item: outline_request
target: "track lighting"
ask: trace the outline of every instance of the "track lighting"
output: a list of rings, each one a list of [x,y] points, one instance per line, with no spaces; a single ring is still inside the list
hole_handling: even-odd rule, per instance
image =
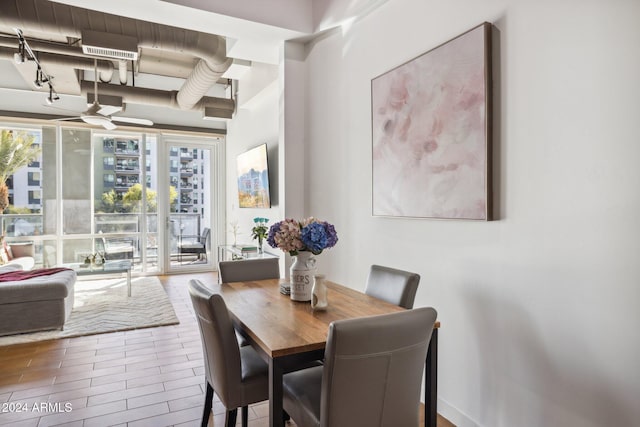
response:
[[[39,65],[36,71],[36,78],[34,82],[34,86],[38,89],[40,89],[43,87],[43,83],[47,83],[46,82],[43,76],[42,70],[40,66]]]
[[[56,94],[55,94],[47,97],[46,100],[45,100],[48,105],[51,105],[56,101],[60,99],[58,95]]]
[[[14,54],[14,61],[18,64],[24,63],[27,59],[35,62],[37,67],[36,78],[33,83],[37,89],[41,89],[46,82],[49,87],[49,95],[46,101],[49,105],[60,98],[53,87],[52,82],[53,77],[45,73],[34,51],[33,51],[24,37],[22,32],[20,29],[14,28],[15,31],[18,37],[18,52]]]
[[[49,83],[49,77],[43,72],[41,67],[39,65],[36,72],[36,78],[34,82],[35,87],[39,89],[43,87],[43,84],[48,83]]]
[[[23,39],[19,39],[18,51],[14,55],[14,60],[16,64],[20,64],[25,62],[25,50],[24,41]]]
[[[48,82],[49,90],[49,95],[45,100],[48,105],[51,105],[56,101],[60,99],[58,95],[54,90],[53,87],[50,82]]]

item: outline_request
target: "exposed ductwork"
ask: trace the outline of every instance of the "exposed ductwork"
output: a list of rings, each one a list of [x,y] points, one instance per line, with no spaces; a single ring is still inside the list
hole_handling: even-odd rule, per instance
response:
[[[127,37],[135,37],[138,41],[138,47],[144,49],[153,49],[176,52],[200,58],[197,64],[180,89],[166,106],[187,110],[211,106],[205,101],[217,98],[208,98],[201,102],[204,95],[229,67],[232,60],[226,57],[226,40],[219,36],[107,14],[44,0],[1,0],[0,24],[6,27],[22,29],[24,32],[56,35],[61,38],[80,39],[84,30],[116,34]],[[127,87],[125,92],[116,94],[131,102],[136,102],[129,99],[129,93],[134,93],[137,88]],[[119,66],[120,81],[126,81],[126,62],[125,67]],[[30,40],[35,50],[45,44],[38,46]],[[105,94],[110,89],[104,88]]]
[[[44,52],[40,52],[38,56],[39,62],[45,66],[52,66],[61,65],[87,71],[94,71],[94,66],[93,59],[84,57],[62,56],[58,54],[53,54]],[[103,81],[110,81],[114,70],[113,64],[110,61],[98,60],[98,71],[100,74],[100,79]],[[11,59],[14,58],[15,48],[2,47],[2,43],[0,43],[0,58]]]
[[[177,108],[177,98],[179,91],[165,91],[146,88],[123,86],[119,86],[104,84],[98,84],[98,92],[102,95],[117,96],[122,97],[124,102],[135,103],[164,107]],[[200,110],[204,111],[205,108],[213,108],[218,110],[220,118],[231,118],[234,111],[235,105],[234,101],[231,99],[208,97],[204,96],[191,108],[194,110]],[[88,94],[93,92],[93,83],[85,81],[81,82],[81,90],[83,94]]]
[[[127,66],[126,61],[122,60],[120,61],[119,62],[119,68],[118,66],[119,72],[119,80],[121,85],[125,85],[127,82]]]

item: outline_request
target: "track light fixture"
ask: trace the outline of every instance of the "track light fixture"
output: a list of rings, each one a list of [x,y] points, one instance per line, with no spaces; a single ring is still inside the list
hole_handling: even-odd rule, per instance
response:
[[[14,60],[16,64],[20,64],[25,62],[25,46],[24,41],[23,39],[19,39],[18,51],[14,55]]]
[[[48,82],[49,90],[49,95],[46,99],[47,104],[50,105],[51,105],[56,101],[60,99],[58,95],[54,90],[53,87],[50,82]]]
[[[41,89],[42,88],[44,83],[48,83],[49,82],[49,78],[43,73],[42,69],[39,64],[36,71],[36,78],[34,82],[34,86],[39,89]]]
[[[18,52],[14,54],[14,59],[17,64],[23,63],[27,60],[31,60],[35,62],[37,66],[36,77],[34,84],[36,88],[41,89],[44,83],[47,83],[49,87],[49,95],[45,102],[51,105],[54,101],[59,100],[59,98],[52,84],[53,76],[49,76],[43,69],[34,51],[33,51],[24,37],[22,31],[16,28],[14,30],[18,37]]]

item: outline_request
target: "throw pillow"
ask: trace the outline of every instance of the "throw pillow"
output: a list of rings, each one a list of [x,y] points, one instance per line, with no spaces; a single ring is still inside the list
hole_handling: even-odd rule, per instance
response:
[[[9,262],[13,257],[10,246],[7,245],[6,241],[3,240],[2,248],[0,251],[0,264],[5,264]]]

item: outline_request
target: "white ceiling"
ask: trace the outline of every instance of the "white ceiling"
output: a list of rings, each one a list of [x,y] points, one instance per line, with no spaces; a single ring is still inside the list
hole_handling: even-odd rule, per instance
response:
[[[227,56],[247,61],[278,64],[280,49],[284,41],[307,39],[317,32],[322,31],[364,14],[377,7],[387,0],[233,0],[134,0],[56,0],[56,2],[106,13],[223,36],[227,39]],[[45,114],[73,115],[86,109],[86,98],[81,95],[63,95],[54,105],[71,111],[53,110],[44,103],[48,91],[38,92],[27,78],[31,74],[24,70],[18,71],[13,61],[0,58],[0,110]],[[157,124],[218,129],[226,129],[225,120],[202,120],[202,112],[181,110],[128,103],[122,115],[151,119]],[[140,73],[135,76],[135,86],[166,90],[178,90],[184,80],[179,78]],[[225,97],[229,94],[222,85],[216,85],[205,95],[215,97]],[[88,80],[93,79],[93,73],[88,72],[84,77]]]

